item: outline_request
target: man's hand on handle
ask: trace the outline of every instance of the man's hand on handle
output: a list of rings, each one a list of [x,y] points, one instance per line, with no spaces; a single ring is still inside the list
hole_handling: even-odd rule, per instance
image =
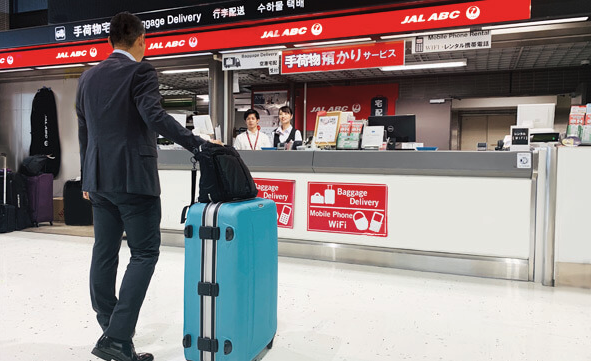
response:
[[[89,193],[85,191],[83,191],[83,198],[87,200],[90,200],[89,195]]]

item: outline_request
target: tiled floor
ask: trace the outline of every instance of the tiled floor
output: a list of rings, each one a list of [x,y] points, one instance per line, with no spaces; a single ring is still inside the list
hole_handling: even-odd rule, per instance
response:
[[[279,259],[279,326],[273,349],[264,357],[264,361],[312,361],[452,360],[591,361],[591,290],[552,288],[530,283],[463,277],[284,258]],[[98,360],[89,352],[100,333],[91,309],[88,293],[88,267],[92,242],[91,238],[33,233],[17,232],[0,235],[0,361],[22,360],[68,361]],[[140,317],[135,342],[137,350],[152,352],[158,361],[182,361],[183,248],[163,247],[161,257]],[[120,269],[125,268],[128,250],[123,248]]]

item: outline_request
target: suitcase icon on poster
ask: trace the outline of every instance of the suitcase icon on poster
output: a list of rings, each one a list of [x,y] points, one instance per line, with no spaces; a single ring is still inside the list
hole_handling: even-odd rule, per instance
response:
[[[325,190],[324,194],[324,198],[325,204],[335,204],[335,190],[332,189],[332,185],[328,185],[328,189]]]

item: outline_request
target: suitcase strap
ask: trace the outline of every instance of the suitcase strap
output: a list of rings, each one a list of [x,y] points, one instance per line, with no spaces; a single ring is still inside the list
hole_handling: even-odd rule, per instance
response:
[[[191,172],[191,197],[189,205],[184,207],[182,211],[181,218],[181,224],[185,223],[186,219],[187,212],[191,205],[195,203],[196,186],[197,172],[197,166],[196,168],[197,161],[194,155],[191,159],[191,161],[193,165]]]

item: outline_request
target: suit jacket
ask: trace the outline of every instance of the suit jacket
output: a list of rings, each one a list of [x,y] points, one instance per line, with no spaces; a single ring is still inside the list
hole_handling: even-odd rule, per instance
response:
[[[129,193],[160,196],[160,187],[157,166],[157,148],[156,141],[158,133],[189,150],[199,147],[204,141],[182,126],[162,108],[156,71],[150,63],[133,61],[123,54],[113,53],[104,61],[83,73],[79,80],[76,101],[76,109],[78,118],[82,184],[83,191]]]

